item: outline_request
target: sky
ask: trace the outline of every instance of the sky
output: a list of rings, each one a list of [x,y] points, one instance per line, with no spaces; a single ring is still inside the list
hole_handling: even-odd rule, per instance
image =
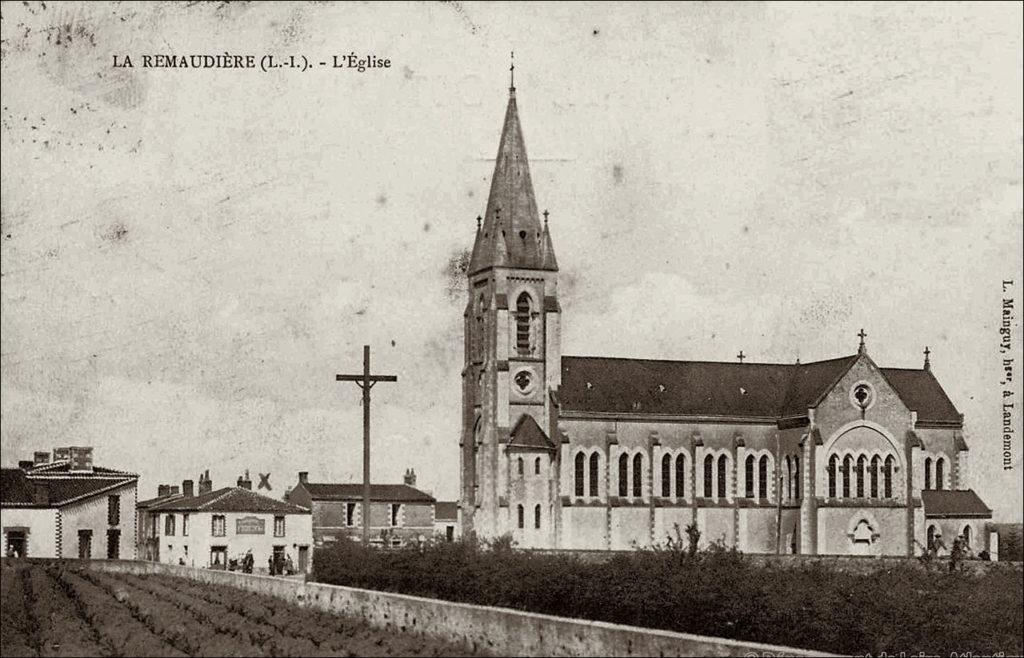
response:
[[[0,436],[5,466],[60,445],[92,445],[97,463],[139,472],[142,499],[209,468],[215,487],[232,484],[243,470],[270,474],[276,496],[308,470],[312,481],[357,481],[361,476],[361,391],[334,374],[361,372],[362,345],[371,345],[373,371],[399,377],[373,389],[373,480],[396,482],[413,467],[420,487],[445,500],[457,496],[465,259],[486,197],[507,97],[510,51],[515,51],[517,99],[539,207],[547,210],[559,264],[564,354],[705,360],[808,361],[852,354],[864,327],[869,355],[882,367],[920,367],[927,344],[934,372],[966,419],[971,485],[995,510],[996,520],[1021,521],[1022,127],[1021,4],[888,3],[531,4],[29,3],[2,5],[0,238]],[[143,69],[141,55],[305,55],[313,63],[352,53],[390,59],[389,69]],[[1004,279],[1019,308],[1013,324],[1016,380],[1003,386],[998,332]],[[1004,388],[1016,403],[1011,470],[1004,470],[1000,435]],[[113,67],[128,54],[134,68]]]

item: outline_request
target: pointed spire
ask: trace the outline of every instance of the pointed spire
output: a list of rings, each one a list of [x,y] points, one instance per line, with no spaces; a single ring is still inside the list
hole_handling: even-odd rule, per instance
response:
[[[543,214],[544,218],[542,253],[542,259],[541,270],[557,271],[558,269],[548,223],[549,212],[546,209]]]
[[[930,371],[930,350],[928,346],[926,346],[924,352],[924,358],[925,356],[923,368],[926,371]]]
[[[477,235],[469,270],[471,274],[496,266],[530,269],[557,270],[549,236],[542,228],[533,189],[524,140],[518,115],[514,84],[510,88],[510,93],[481,233]],[[509,72],[514,76],[514,63]]]

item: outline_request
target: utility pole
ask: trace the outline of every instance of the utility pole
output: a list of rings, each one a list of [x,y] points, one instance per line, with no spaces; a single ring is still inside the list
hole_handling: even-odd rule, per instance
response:
[[[362,374],[354,375],[336,374],[336,381],[348,381],[355,382],[362,390],[363,424],[363,492],[362,517],[362,541],[364,546],[369,546],[370,500],[370,390],[376,382],[396,382],[398,377],[390,375],[370,375],[370,349],[368,345],[364,345],[363,356],[364,365]]]

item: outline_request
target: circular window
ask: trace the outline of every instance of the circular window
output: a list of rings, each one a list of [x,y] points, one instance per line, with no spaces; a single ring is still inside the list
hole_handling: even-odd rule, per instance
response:
[[[514,377],[514,383],[521,394],[528,394],[534,389],[534,378],[532,374],[529,370],[519,370]]]
[[[851,388],[849,398],[852,405],[862,411],[866,411],[874,404],[876,397],[873,387],[867,381],[861,381],[854,384]]]

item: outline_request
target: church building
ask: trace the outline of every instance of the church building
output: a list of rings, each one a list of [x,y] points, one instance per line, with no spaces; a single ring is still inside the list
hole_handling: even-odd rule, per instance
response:
[[[463,418],[460,446],[462,532],[487,540],[509,534],[519,547],[615,550],[655,545],[695,523],[704,545],[716,541],[752,553],[915,555],[939,535],[947,548],[959,534],[975,552],[989,548],[986,527],[992,513],[967,485],[968,447],[963,434],[963,418],[931,371],[927,351],[922,369],[880,367],[870,358],[862,330],[856,354],[804,364],[652,360],[561,355],[557,262],[545,212],[539,215],[512,85],[484,217],[479,218],[468,274],[468,301],[464,316]]]

